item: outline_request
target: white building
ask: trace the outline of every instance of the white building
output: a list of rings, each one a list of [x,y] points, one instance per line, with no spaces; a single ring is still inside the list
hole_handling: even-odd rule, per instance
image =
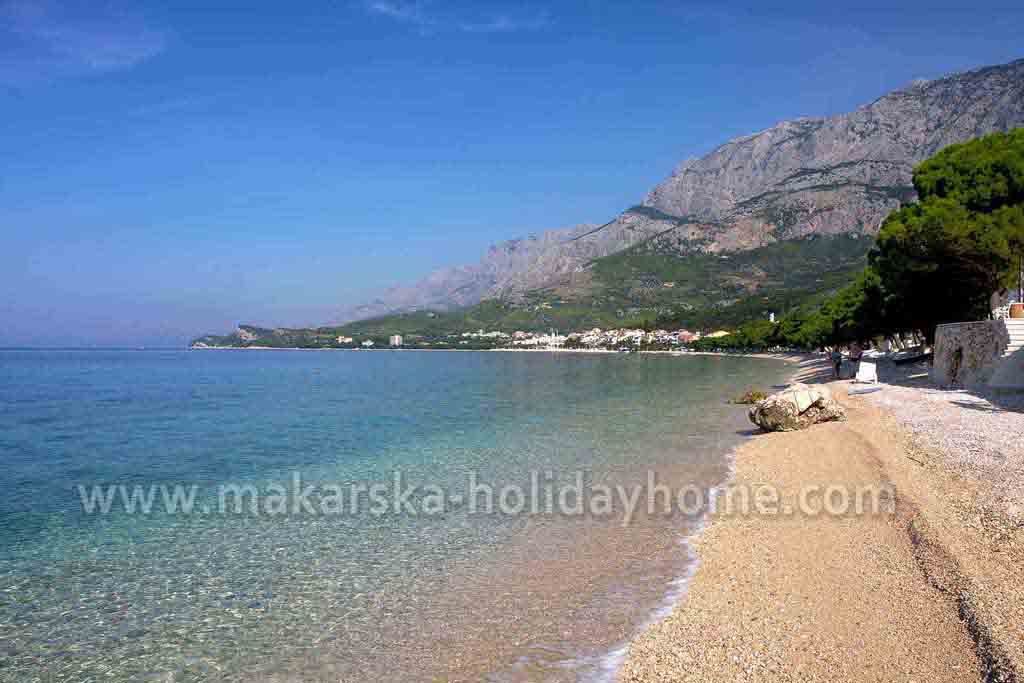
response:
[[[371,340],[364,340],[366,341],[362,342],[361,346],[368,348],[369,348],[374,346],[374,342]]]
[[[392,347],[399,347],[403,346],[404,341],[402,335],[392,335],[389,339],[389,345]]]

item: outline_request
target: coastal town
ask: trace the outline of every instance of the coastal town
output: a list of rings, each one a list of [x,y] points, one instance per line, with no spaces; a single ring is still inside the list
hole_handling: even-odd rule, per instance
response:
[[[609,329],[594,328],[586,331],[561,334],[554,330],[547,333],[516,331],[512,333],[481,330],[450,335],[439,339],[410,338],[411,346],[426,348],[433,346],[473,346],[488,345],[498,348],[550,350],[564,349],[595,350],[633,350],[643,348],[680,348],[703,338],[710,339],[726,337],[731,333],[721,329],[704,335],[683,329],[675,331],[661,330],[646,331],[642,329]],[[407,344],[401,335],[392,335],[389,339],[389,348],[403,347]],[[338,343],[353,344],[353,339],[339,336]],[[373,347],[373,340],[361,342],[365,347]]]
[[[321,334],[297,336],[293,330],[283,329],[270,330],[241,325],[232,336],[218,338],[204,337],[193,342],[192,349],[239,348],[260,349],[281,348],[371,350],[397,349],[528,350],[630,351],[649,350],[684,350],[698,343],[725,339],[734,333],[723,329],[704,332],[681,329],[672,331],[663,329],[647,330],[638,328],[608,329],[594,328],[584,331],[562,334],[553,329],[546,332],[483,330],[437,335],[417,335],[359,336]]]

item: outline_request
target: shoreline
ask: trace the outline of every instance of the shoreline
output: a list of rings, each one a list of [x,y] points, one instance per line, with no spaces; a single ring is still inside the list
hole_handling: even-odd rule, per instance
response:
[[[731,474],[718,491],[735,484],[772,483],[786,494],[813,481],[891,483],[897,490],[895,513],[888,519],[783,520],[761,516],[739,519],[709,517],[684,541],[699,559],[669,615],[653,622],[623,648],[615,680],[632,683],[672,680],[857,680],[882,676],[939,680],[1019,681],[1024,661],[1024,607],[1004,597],[1021,593],[1020,559],[1024,558],[1021,533],[1009,551],[990,547],[982,537],[969,537],[949,512],[949,497],[964,492],[965,482],[937,467],[922,479],[914,443],[892,413],[877,405],[877,395],[847,396],[844,382],[835,382],[836,395],[849,412],[849,422],[817,425],[807,431],[756,435],[731,452]],[[790,381],[823,379],[832,373],[826,359],[806,363],[825,367],[815,374],[809,366],[796,369]],[[876,596],[886,594],[884,605]]]
[[[669,617],[685,603],[693,580],[701,567],[701,557],[697,550],[699,543],[712,521],[706,512],[688,532],[679,536],[678,543],[686,552],[688,559],[685,572],[671,579],[670,587],[659,604],[655,606],[634,635],[614,647],[599,658],[599,674],[593,683],[614,683],[621,680],[625,665],[629,662],[632,645],[647,632]],[[823,369],[831,370],[830,363],[819,354],[798,352],[743,354],[723,352],[656,352],[642,352],[685,356],[692,355],[730,357],[752,357],[760,359],[782,361],[793,367],[786,377],[788,383],[812,381],[819,378]],[[736,457],[738,452],[754,438],[754,434],[745,436],[744,440],[722,454],[727,472],[719,483],[709,488],[709,506],[713,507],[715,501],[736,479]],[[596,351],[600,353],[618,353],[614,351]],[[543,350],[523,350],[530,352],[538,352]],[[595,351],[582,351],[589,354]]]
[[[698,550],[701,540],[713,522],[709,513],[705,513],[692,530],[679,538],[679,544],[685,548],[690,560],[685,573],[675,578],[661,603],[641,626],[635,635],[606,654],[602,659],[602,675],[596,683],[613,683],[622,680],[626,666],[631,660],[631,652],[635,643],[660,623],[671,617],[676,610],[683,608],[695,576],[701,569],[702,559]],[[831,370],[830,363],[819,354],[802,352],[741,354],[737,353],[701,351],[693,352],[672,353],[676,355],[692,355],[730,357],[752,357],[762,359],[782,361],[794,367],[786,379],[787,383],[815,381],[824,370]],[[709,489],[709,506],[713,507],[714,502],[737,479],[736,456],[757,434],[750,434],[742,442],[725,453],[726,475],[719,483]]]

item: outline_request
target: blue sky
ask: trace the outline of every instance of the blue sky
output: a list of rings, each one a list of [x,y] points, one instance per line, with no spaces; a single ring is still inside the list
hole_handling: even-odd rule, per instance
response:
[[[1024,57],[1024,6],[929,2],[844,9],[828,3],[787,3],[785,10],[716,2],[460,2],[444,0],[350,0],[262,3],[0,0],[0,345],[176,345],[204,332],[230,331],[237,322],[298,325],[329,321],[341,307],[389,284],[408,282],[440,266],[475,260],[490,243],[550,228],[607,220],[639,200],[681,160],[786,118],[843,113],[909,81]]]

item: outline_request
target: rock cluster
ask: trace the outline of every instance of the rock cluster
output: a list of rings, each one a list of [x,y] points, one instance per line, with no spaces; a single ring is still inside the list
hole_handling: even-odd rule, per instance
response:
[[[820,422],[841,421],[846,419],[845,410],[833,399],[829,388],[820,385],[812,386],[796,383],[752,406],[749,412],[749,419],[765,431],[793,431],[803,429]]]

